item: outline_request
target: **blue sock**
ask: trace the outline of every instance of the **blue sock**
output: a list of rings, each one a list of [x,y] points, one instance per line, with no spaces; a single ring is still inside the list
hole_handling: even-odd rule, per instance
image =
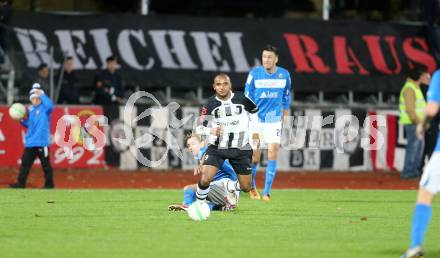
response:
[[[252,183],[251,187],[252,189],[256,189],[256,184],[255,179],[257,171],[258,164],[253,164],[252,169]]]
[[[432,212],[432,206],[424,204],[417,204],[414,211],[414,215],[413,220],[411,234],[411,244],[410,248],[414,248],[413,247],[422,245],[426,231],[428,227],[430,220]]]
[[[184,190],[184,197],[183,204],[187,206],[188,206],[193,203],[196,199],[196,195],[195,191],[191,188],[187,188],[189,189]]]
[[[276,160],[269,160],[267,164],[266,173],[265,187],[264,190],[263,195],[269,195],[272,185],[274,179],[276,174],[276,168],[277,170],[276,164]]]

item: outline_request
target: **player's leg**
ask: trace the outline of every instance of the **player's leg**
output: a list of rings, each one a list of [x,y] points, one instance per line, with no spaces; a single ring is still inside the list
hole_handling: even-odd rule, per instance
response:
[[[252,151],[249,147],[249,149],[236,149],[230,150],[230,155],[228,159],[230,163],[238,177],[238,182],[234,181],[228,182],[227,187],[228,192],[238,191],[249,192],[252,187],[252,170],[251,165],[252,155]]]
[[[217,172],[220,166],[218,164],[217,166],[211,165],[203,165],[202,168],[201,178],[197,186],[196,195],[197,200],[200,201],[205,201],[209,193],[210,183]],[[208,155],[208,161],[209,159],[210,155],[209,157]]]
[[[45,183],[44,188],[49,189],[51,189],[55,187],[54,183],[53,174],[53,170],[50,161],[49,148],[47,147],[39,147],[38,150],[37,154],[41,162],[42,168],[44,172],[45,179]]]
[[[215,182],[217,181],[214,181],[210,186],[210,190],[207,199],[209,202],[211,210],[215,209],[216,210],[223,210],[224,207],[227,207],[227,210],[230,210],[231,205],[228,200],[227,197],[229,193],[226,189],[225,185],[221,184],[216,184]]]
[[[261,150],[259,147],[259,143],[256,149],[255,147],[253,150],[252,161],[252,172],[251,187],[251,191],[249,192],[250,196],[251,199],[255,199],[259,200],[261,198],[257,190],[256,183],[256,175],[261,156]]]
[[[19,174],[16,183],[9,185],[10,188],[25,188],[28,175],[30,170],[37,155],[37,149],[35,148],[24,148],[24,150],[21,159],[21,164],[19,170]]]
[[[197,184],[192,184],[184,187],[184,197],[182,205],[185,207],[187,207],[191,204],[196,200],[196,196]]]
[[[434,195],[426,189],[421,186],[418,192],[418,196],[416,206],[414,210],[413,219],[411,229],[411,240],[410,247],[401,258],[418,258],[424,256],[422,246],[426,232],[428,228],[432,213],[432,202]]]
[[[434,197],[440,189],[440,152],[435,152],[425,168],[425,171],[421,179],[416,205],[414,212],[411,230],[411,242],[410,247],[406,253],[402,256],[403,258],[418,257],[422,254],[422,249],[421,249],[424,239],[432,214],[432,202]]]
[[[272,186],[277,170],[277,163],[276,165],[277,156],[279,148],[279,144],[275,143],[271,143],[269,144],[268,145],[268,160],[266,170],[266,174],[265,187],[263,193],[263,200],[267,201],[270,200],[270,193]]]
[[[249,192],[251,189],[251,183],[252,179],[251,174],[246,175],[244,174],[239,174],[238,177],[238,181],[235,181],[234,186],[236,191]],[[229,185],[228,188],[230,189]]]
[[[223,211],[227,211],[234,210],[238,205],[240,191],[236,191],[232,192],[227,191],[227,186],[228,182],[234,182],[234,181],[228,178],[224,180],[223,187],[224,187],[226,194],[225,199],[226,205],[223,207],[222,208]]]
[[[209,192],[209,187],[212,180],[215,175],[224,162],[225,158],[224,156],[225,152],[223,152],[216,147],[212,146],[209,146],[204,157],[202,169],[201,176],[200,180],[197,186],[196,195],[197,200],[201,201],[205,201]]]
[[[227,185],[236,182],[228,178],[222,178],[222,179],[211,182],[210,187],[210,191],[208,195],[207,200],[216,205],[214,206],[215,210],[228,211],[234,210],[237,206],[238,200],[238,191],[229,192],[227,189]]]
[[[256,130],[254,130],[250,144],[251,144],[253,152],[252,155],[252,177],[251,188],[252,188],[249,192],[249,197],[252,199],[257,200],[261,199],[260,195],[257,190],[257,185],[255,177],[257,176],[258,165],[260,164],[261,156],[261,145],[263,141],[264,143],[264,135],[261,130],[261,129],[265,129],[261,127]],[[258,133],[258,139],[253,137],[255,133]]]
[[[260,149],[256,149],[253,151],[252,162],[252,189],[256,189],[256,181],[255,179],[258,167],[259,162],[261,157],[261,151]]]
[[[193,203],[196,199],[196,194],[197,184],[193,184],[189,185],[185,185],[183,189],[184,195],[182,204],[172,204],[168,206],[168,210],[171,211],[182,211],[186,210],[189,205]]]
[[[262,200],[266,201],[270,201],[270,193],[272,186],[277,170],[277,164],[276,162],[281,140],[281,121],[276,123],[264,123],[263,126],[265,126],[265,133],[264,138],[267,145],[268,160],[267,162],[265,184]]]

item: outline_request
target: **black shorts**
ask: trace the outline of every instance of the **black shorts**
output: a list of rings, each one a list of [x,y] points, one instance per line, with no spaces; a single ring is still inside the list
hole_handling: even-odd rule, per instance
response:
[[[226,159],[228,159],[230,163],[236,174],[241,175],[247,175],[251,174],[252,170],[252,156],[253,152],[252,149],[247,150],[237,149],[239,148],[220,149],[216,146],[210,145],[207,150],[203,158],[203,165],[209,165],[214,166],[220,169]]]

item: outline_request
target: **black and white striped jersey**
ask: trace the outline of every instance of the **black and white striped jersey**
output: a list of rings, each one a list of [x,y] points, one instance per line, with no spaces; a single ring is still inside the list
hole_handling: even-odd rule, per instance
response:
[[[247,97],[241,92],[236,92],[231,94],[230,99],[224,101],[219,99],[215,95],[208,99],[207,104],[202,108],[200,124],[208,128],[223,127],[224,132],[222,136],[209,135],[209,144],[217,146],[220,148],[241,148],[246,146],[249,142],[250,124],[251,115],[254,114],[256,120],[257,119],[256,115],[258,109],[254,102]]]

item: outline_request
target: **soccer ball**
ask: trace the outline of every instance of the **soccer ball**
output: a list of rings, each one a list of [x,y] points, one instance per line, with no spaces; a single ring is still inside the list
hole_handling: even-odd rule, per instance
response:
[[[195,221],[200,221],[207,220],[210,214],[210,209],[207,203],[205,202],[197,201],[193,203],[188,207],[187,212],[190,218]]]
[[[9,109],[9,114],[12,119],[16,120],[20,120],[24,117],[26,113],[26,109],[24,105],[20,103],[15,103],[11,105]]]

